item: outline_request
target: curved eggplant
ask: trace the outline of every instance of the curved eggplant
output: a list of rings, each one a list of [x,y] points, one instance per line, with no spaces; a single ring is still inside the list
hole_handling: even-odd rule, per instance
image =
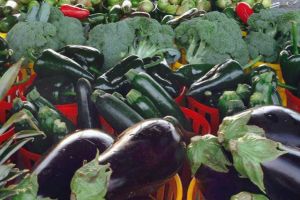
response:
[[[34,167],[33,173],[38,174],[38,179],[39,189],[38,194],[44,197],[48,197],[53,198],[60,200],[65,200],[70,198],[70,183],[73,176],[76,170],[80,168],[85,160],[90,161],[94,159],[98,148],[100,153],[104,151],[111,146],[114,141],[112,137],[100,131],[91,129],[86,129],[88,130],[79,131],[70,135],[63,140],[51,151]]]
[[[281,143],[285,145],[292,146],[300,148],[300,114],[287,108],[282,107],[278,106],[264,106],[262,107],[254,108],[250,118],[249,125],[255,125],[260,127],[264,129],[267,138],[268,138]]]
[[[300,200],[300,149],[286,146],[282,146],[283,150],[287,151],[287,153],[271,161],[266,162],[262,164],[262,168],[264,175],[264,185],[266,189],[266,194],[270,200]],[[198,170],[195,176],[198,181],[198,186],[206,200],[219,200],[230,199],[231,196],[242,191],[246,191],[252,193],[262,193],[248,178],[241,178],[236,170],[230,165],[228,173],[221,173],[213,170],[206,166],[201,166]]]
[[[272,161],[266,162],[262,164],[262,168],[264,173],[264,183],[266,188],[266,192],[270,200],[284,200],[282,199],[291,200],[300,200],[300,164],[299,166],[300,160],[300,149],[285,146],[281,148],[288,152],[283,155]]]
[[[181,130],[168,121],[161,119],[152,119],[138,123],[124,131],[116,143],[99,157],[99,163],[103,165],[109,163],[112,170],[112,174],[109,183],[106,199],[113,200],[123,200],[146,195],[155,192],[157,188],[174,176],[181,167],[185,158],[185,143],[182,141]]]

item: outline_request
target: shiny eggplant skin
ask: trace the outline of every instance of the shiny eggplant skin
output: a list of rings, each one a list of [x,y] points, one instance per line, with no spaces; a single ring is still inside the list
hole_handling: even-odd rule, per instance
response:
[[[108,190],[106,196],[106,200],[123,200],[147,195],[154,192],[163,184],[176,174],[183,164],[185,157],[185,143],[182,141],[181,130],[177,128],[171,123],[162,119],[151,119],[138,123],[127,129],[119,136],[119,140],[99,157],[99,164],[105,164],[110,163],[112,174],[109,183]]]
[[[207,166],[203,165],[197,171],[195,175],[199,189],[202,193],[206,200],[229,200],[231,196],[236,194],[242,191],[245,191],[255,193],[260,193],[259,189],[246,178],[240,178],[238,173],[233,166],[229,167],[229,173],[221,173],[213,170]]]
[[[65,200],[70,199],[70,183],[73,176],[76,170],[80,168],[83,164],[84,160],[90,161],[95,158],[97,150],[98,149],[100,153],[104,151],[111,146],[114,141],[112,137],[98,130],[87,129],[85,130],[79,131],[72,134],[64,139],[55,147],[34,167],[33,172],[38,175],[38,179],[39,189],[38,194],[44,197],[48,197],[53,198],[60,200]]]
[[[251,125],[255,125],[260,127],[264,129],[267,138],[274,140],[288,146],[291,146],[300,148],[300,114],[290,109],[278,106],[264,106],[262,107],[254,108],[251,114],[251,118],[248,124]]]
[[[295,148],[284,146],[283,148],[288,152],[283,155],[272,161],[266,162],[262,164],[262,168],[264,173],[264,182],[266,190],[266,193],[270,200],[300,200],[300,148]]]

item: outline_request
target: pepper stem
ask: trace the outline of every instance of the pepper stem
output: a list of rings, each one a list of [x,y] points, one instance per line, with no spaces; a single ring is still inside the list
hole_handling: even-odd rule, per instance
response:
[[[34,54],[34,51],[32,50],[27,50],[27,54],[29,59],[30,60],[34,62],[38,59]]]
[[[262,59],[263,57],[264,56],[260,55],[254,59],[250,62],[242,67],[243,70],[247,69],[251,67]]]
[[[279,87],[284,88],[290,90],[297,90],[297,88],[286,84],[278,81],[277,84]]]
[[[291,35],[292,39],[293,54],[296,55],[300,54],[299,53],[298,48],[298,36],[297,32],[298,32],[297,28],[297,24],[294,20],[292,23]]]

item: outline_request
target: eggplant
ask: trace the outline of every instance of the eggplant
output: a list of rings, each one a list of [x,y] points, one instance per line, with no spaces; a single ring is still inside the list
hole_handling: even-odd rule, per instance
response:
[[[288,152],[280,156],[274,160],[262,163],[262,168],[264,175],[264,183],[266,190],[266,194],[270,200],[300,200],[300,149],[294,147],[282,146],[281,148]],[[195,176],[199,188],[206,200],[219,200],[230,199],[231,196],[242,191],[246,191],[252,193],[262,193],[257,186],[255,186],[248,178],[241,178],[236,170],[230,165],[228,173],[222,173],[215,171],[204,165],[197,170]]]
[[[112,137],[98,130],[88,129],[87,130],[79,131],[72,134],[64,139],[51,151],[34,167],[33,172],[35,174],[37,174],[38,178],[39,189],[38,194],[43,197],[47,197],[54,198],[59,200],[63,200],[70,199],[70,192],[71,194],[70,183],[72,178],[77,169],[78,169],[82,166],[84,161],[90,161],[94,159],[96,154],[97,150],[101,153],[111,146],[115,140]]]
[[[215,171],[208,167],[203,164],[196,172],[195,176],[199,190],[201,191],[206,200],[229,200],[231,196],[236,194],[242,191],[245,191],[255,193],[260,193],[259,189],[252,183],[251,183],[249,179],[239,177],[238,173],[233,166],[229,167],[229,173],[223,173]]]
[[[116,143],[102,154],[99,156],[99,164],[104,165],[110,162],[110,167],[112,171],[106,196],[106,200],[121,200],[130,199],[134,197],[138,197],[145,196],[154,192],[162,185],[167,182],[170,178],[174,176],[181,167],[185,159],[185,144],[182,140],[182,134],[181,130],[170,122],[164,119],[150,119],[138,123],[124,131]]]
[[[291,146],[300,148],[300,114],[290,109],[278,106],[264,106],[262,107],[254,108],[250,118],[249,125],[255,125],[260,127],[264,129],[267,138],[274,140],[288,146]]]
[[[300,149],[286,146],[282,146],[283,149],[288,152],[283,155],[272,161],[266,162],[262,164],[262,168],[264,173],[264,182],[266,190],[266,193],[270,200],[300,200]]]

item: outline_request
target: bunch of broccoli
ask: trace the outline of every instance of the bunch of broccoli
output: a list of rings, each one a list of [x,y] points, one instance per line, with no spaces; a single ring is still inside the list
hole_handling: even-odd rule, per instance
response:
[[[300,33],[300,11],[289,11],[285,9],[262,9],[259,13],[255,13],[250,17],[248,21],[249,27],[249,33],[245,39],[246,43],[247,43],[251,59],[254,58],[259,54],[263,56],[264,61],[269,62],[277,62],[280,51],[286,43],[290,38],[291,22],[294,21],[298,22],[299,35]]]
[[[245,42],[243,41],[240,28],[236,21],[227,17],[225,14],[216,11],[208,13],[201,17],[195,18],[191,20],[181,23],[175,30],[176,38],[176,42],[178,46],[186,50],[186,58],[188,63],[193,64],[216,64],[224,62],[227,59],[234,59],[240,62],[242,65],[247,63],[249,59],[247,46]]]
[[[18,22],[7,34],[7,40],[10,48],[14,51],[13,58],[16,60],[23,56],[27,58],[30,58],[29,54],[33,53],[38,56],[44,49],[49,48],[56,50],[68,44],[84,44],[86,41],[84,34],[84,30],[82,25],[80,21],[74,18],[65,17],[59,9],[55,7],[51,7],[48,3],[43,3],[41,7],[37,6],[32,8],[22,21]]]
[[[96,48],[103,52],[105,60],[104,66],[104,70],[106,70],[118,63],[123,57],[130,55],[137,55],[142,58],[152,56],[164,49],[175,48],[173,43],[175,35],[172,28],[168,25],[162,25],[157,21],[153,19],[142,17],[135,17],[133,18],[129,18],[115,23],[103,24],[98,25],[91,30],[89,34],[89,38],[87,44]]]

